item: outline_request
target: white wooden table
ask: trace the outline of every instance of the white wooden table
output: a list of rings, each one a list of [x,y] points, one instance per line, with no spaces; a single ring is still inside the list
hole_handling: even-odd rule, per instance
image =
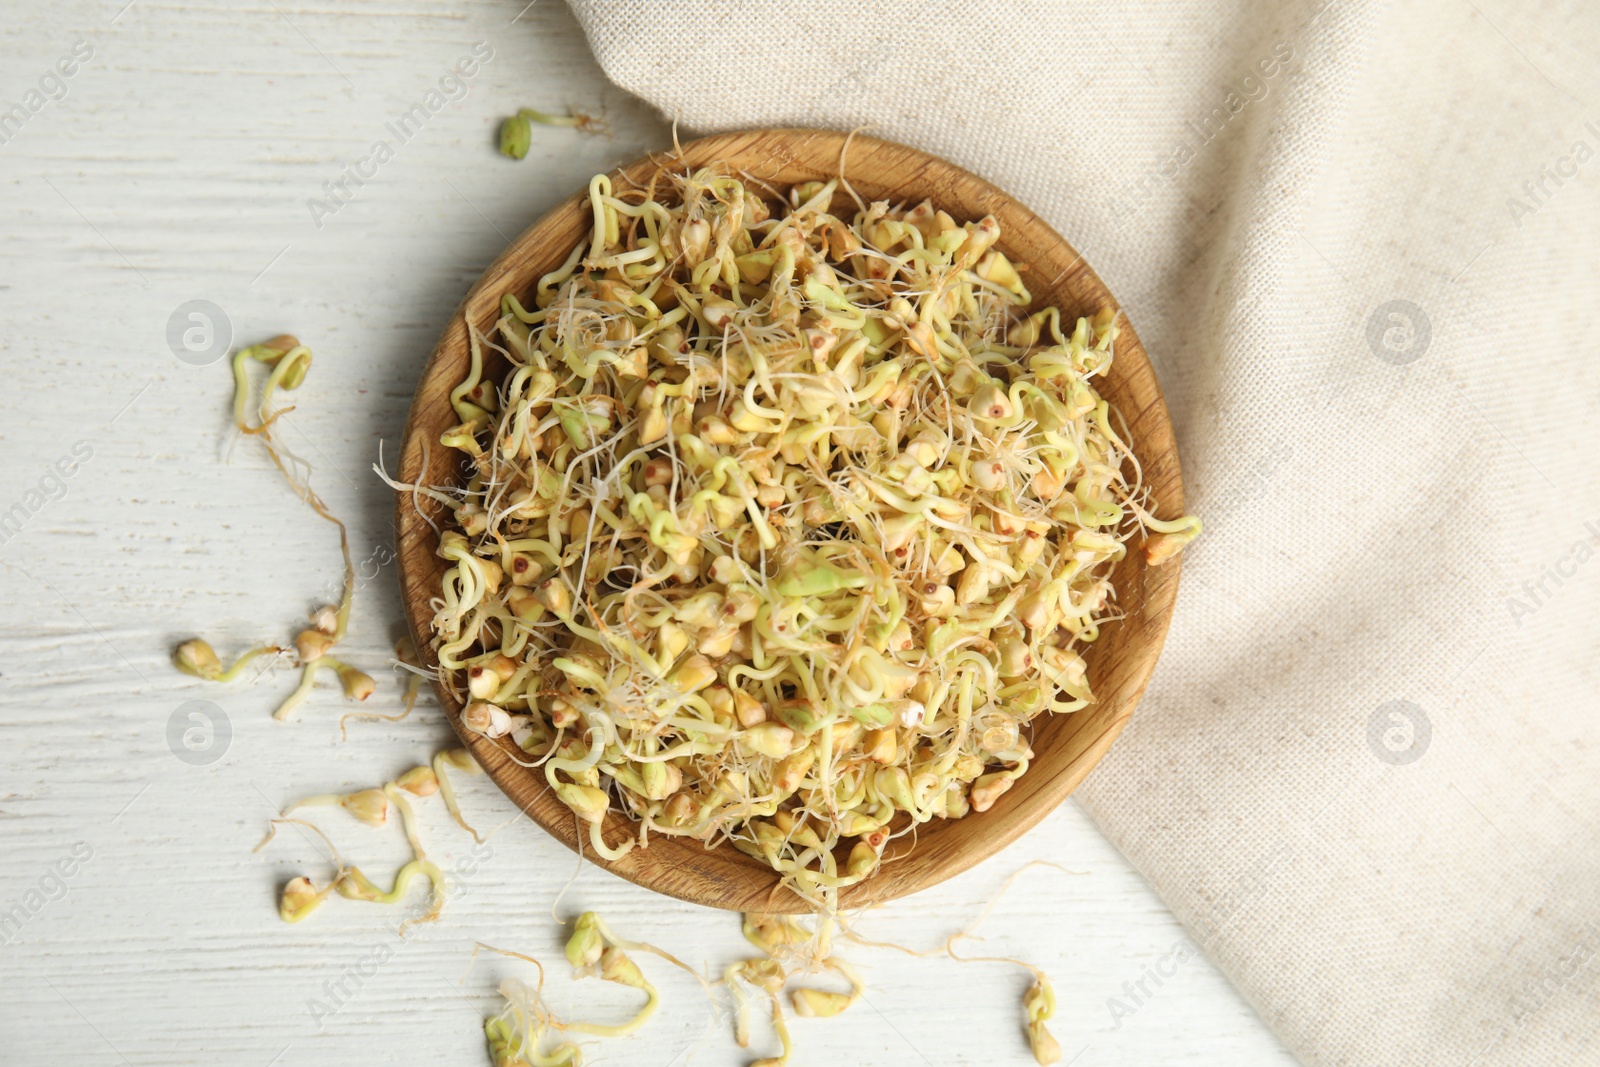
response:
[[[191,300],[222,308],[215,345],[295,331],[317,354],[284,438],[316,465],[315,485],[349,525],[369,577],[358,594],[348,656],[381,676],[376,710],[394,710],[400,689],[383,668],[400,615],[388,554],[391,494],[369,470],[383,441],[395,445],[422,360],[466,287],[509,239],[596,171],[670,143],[668,126],[603,81],[569,12],[554,0],[440,0],[170,3],[80,0],[11,9],[0,35],[0,367],[0,517],[0,1014],[0,1063],[11,1064],[471,1064],[486,1062],[480,1028],[499,978],[528,970],[504,959],[470,961],[474,940],[517,949],[556,962],[547,991],[554,1006],[622,1019],[630,1001],[600,983],[569,980],[552,916],[594,907],[622,931],[719,970],[742,950],[736,919],[649,894],[574,858],[524,819],[506,825],[438,923],[397,939],[398,910],[335,899],[300,926],[277,919],[276,890],[297,872],[325,880],[330,866],[309,840],[291,832],[252,854],[275,808],[306,794],[373,786],[432,754],[450,735],[430,703],[403,724],[356,724],[341,744],[338,694],[320,689],[290,725],[268,714],[294,680],[287,670],[225,689],[176,674],[167,657],[177,640],[203,633],[225,652],[285,637],[338,581],[337,541],[286,489],[254,444],[229,435],[227,364],[169,345],[169,319]],[[1290,1063],[1277,1041],[1202,956],[1179,963],[1186,935],[1145,884],[1071,804],[983,868],[859,919],[865,935],[926,948],[968,923],[1010,872],[1042,857],[1075,871],[1031,870],[986,921],[984,952],[1024,956],[1053,975],[1061,1002],[1054,1030],[1077,1065]],[[1020,1029],[1021,970],[849,949],[872,985],[867,1002],[837,1019],[794,1023],[798,1064],[1030,1063]],[[636,1038],[592,1046],[592,1064],[746,1063],[691,980],[650,966],[664,988],[665,1008]],[[499,117],[523,105],[605,112],[609,138],[540,129],[528,160],[512,164],[492,149]],[[346,853],[381,881],[405,855],[400,837],[325,810],[318,817]],[[227,721],[198,762],[168,732],[187,700],[212,700]],[[470,853],[435,801],[422,804],[431,849],[448,866]],[[513,819],[512,806],[481,778],[462,788],[468,813],[488,827]],[[451,71],[481,41],[494,51],[466,78]],[[1136,1009],[1114,1018],[1109,997]]]

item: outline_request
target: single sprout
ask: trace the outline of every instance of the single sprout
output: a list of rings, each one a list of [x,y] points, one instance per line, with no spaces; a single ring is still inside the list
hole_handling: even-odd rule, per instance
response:
[[[1179,554],[1185,546],[1201,533],[1202,523],[1197,516],[1188,516],[1168,523],[1148,517],[1143,520],[1146,526],[1159,532],[1148,538],[1145,544],[1145,554],[1148,563],[1154,566],[1159,565]]]
[[[317,630],[330,635],[337,632],[338,624],[338,610],[335,606],[324,605],[310,614],[310,621]]]
[[[208,643],[201,639],[196,638],[182,644],[173,653],[174,664],[181,671],[208,680],[218,680],[224,672],[219,657]]]
[[[308,664],[320,658],[334,646],[334,637],[332,633],[318,628],[302,630],[296,637],[294,644],[296,654],[302,664]]]
[[[854,998],[848,994],[809,988],[801,988],[791,991],[791,1000],[797,1015],[804,1017],[829,1017],[839,1014],[852,1004]]]
[[[780,999],[776,991],[768,991],[771,1008],[771,1021],[774,1032],[780,1041],[781,1051],[778,1056],[759,1059],[752,1062],[751,1067],[786,1067],[793,1050],[792,1041],[785,1020]]]
[[[1042,969],[1021,960],[1004,957],[972,956],[957,956],[952,947],[960,940],[974,938],[976,929],[1021,876],[1035,866],[1048,866],[1064,873],[1071,873],[1056,864],[1043,861],[1033,861],[1013,872],[967,928],[951,936],[945,943],[944,954],[959,962],[999,962],[1021,967],[1032,974],[1034,981],[1024,996],[1025,1031],[1033,1054],[1040,1067],[1046,1067],[1059,1061],[1063,1050],[1044,1024],[1054,1016],[1056,1004],[1053,986]]]
[[[629,1035],[643,1026],[654,1013],[659,1003],[658,991],[644,977],[638,967],[620,947],[608,946],[603,950],[599,963],[598,975],[604,980],[642,991],[646,994],[646,1002],[631,1019],[622,1024],[610,1025],[587,1023],[565,1023],[563,1029],[598,1037],[619,1037]]]
[[[315,825],[298,819],[279,817],[270,821],[268,833],[252,851],[259,852],[275,838],[280,825],[293,824],[310,831],[320,838],[337,866],[333,881],[319,891],[308,877],[299,876],[286,883],[281,893],[279,908],[280,918],[287,923],[297,923],[314,911],[338,885],[349,870],[328,837]]]
[[[259,656],[280,654],[286,650],[276,646],[262,646],[249,650],[238,657],[231,666],[224,669],[219,658],[211,646],[204,640],[195,638],[181,644],[173,653],[173,663],[180,671],[209,681],[228,682],[237,677],[244,667]]]
[[[475,829],[467,823],[461,813],[455,793],[446,771],[448,767],[472,775],[482,774],[481,769],[466,749],[453,749],[442,751],[435,755],[432,764],[441,798],[453,820],[471,835],[476,843],[482,844],[484,840]]]
[[[402,637],[397,643],[395,649],[396,663],[416,669],[406,671],[407,681],[403,696],[403,709],[398,715],[386,715],[369,712],[351,712],[341,716],[339,722],[342,741],[347,740],[347,722],[352,719],[393,722],[402,721],[410,715],[415,706],[424,676],[416,672],[421,668],[413,641],[408,637]]]
[[[360,821],[368,826],[381,827],[387,824],[388,800],[383,789],[375,788],[347,794],[323,794],[301,800],[284,809],[286,813],[303,807],[322,806],[339,806],[344,808]]]
[[[342,799],[342,805],[359,820],[372,826],[383,826],[387,820],[387,801],[384,791],[376,789],[367,789],[347,796]]]
[[[824,958],[827,954],[825,941],[820,933],[807,930],[795,919],[786,915],[762,915],[747,912],[742,919],[742,932],[747,941],[770,957],[788,956],[814,947]]]
[[[300,683],[280,704],[274,712],[274,719],[287,720],[293,710],[303,702],[313,689],[317,672],[322,671],[333,671],[347,700],[364,701],[375,691],[375,682],[369,675],[329,655],[323,654],[303,666]]]
[[[1031,1048],[1038,1064],[1046,1067],[1059,1061],[1063,1054],[1060,1045],[1044,1025],[1054,1014],[1056,1004],[1054,990],[1047,977],[1040,973],[1024,998],[1024,1008],[1027,1021],[1026,1028]]]
[[[333,665],[346,699],[364,701],[375,691],[375,681],[371,676],[347,664],[331,660],[331,657],[326,657]]]
[[[585,912],[576,920],[573,933],[569,938],[565,947],[566,958],[573,967],[582,970],[592,970],[599,962],[605,947],[605,940],[599,928],[599,917],[593,912]]]
[[[432,904],[429,912],[414,922],[428,922],[437,918],[443,903],[443,874],[433,863],[423,860],[412,860],[403,865],[397,873],[394,885],[390,890],[382,890],[357,868],[350,867],[335,885],[339,894],[349,899],[394,905],[404,898],[416,877],[421,876],[428,878],[432,886]],[[409,921],[401,928],[414,924]]]
[[[417,860],[425,860],[426,856],[419,836],[414,812],[409,802],[393,781],[382,786],[382,793],[395,807],[399,814],[403,832]]]
[[[502,120],[499,136],[499,150],[505,156],[519,160],[525,158],[531,145],[533,123],[549,126],[575,128],[583,132],[596,133],[604,132],[605,126],[603,121],[587,114],[576,112],[566,115],[551,114],[523,107],[517,114]]]
[[[273,713],[273,718],[280,721],[286,721],[294,710],[309,696],[314,686],[316,673],[319,668],[317,661],[313,661],[302,666],[300,679],[295,688],[280,703]]]

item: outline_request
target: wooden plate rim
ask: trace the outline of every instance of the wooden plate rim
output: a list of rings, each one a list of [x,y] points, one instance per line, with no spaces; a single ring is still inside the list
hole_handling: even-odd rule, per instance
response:
[[[1060,738],[1073,752],[1059,765],[1043,751],[1029,772],[992,810],[948,825],[982,822],[947,853],[930,859],[922,848],[908,850],[864,884],[841,892],[842,907],[879,903],[918,891],[968,869],[1012,843],[1064,800],[1107,751],[1129,719],[1154,669],[1174,609],[1181,563],[1147,569],[1132,553],[1115,578],[1130,619],[1109,625],[1129,627],[1134,661],[1112,707],[1104,703],[1066,718],[1091,720]],[[1079,311],[1118,304],[1092,269],[1044,220],[987,181],[936,156],[892,142],[855,134],[848,139],[847,173],[858,190],[884,188],[866,173],[891,170],[902,193],[867,196],[914,202],[928,195],[960,219],[992,213],[1002,222],[1002,248],[1040,244],[1070,264],[1044,287],[1029,275],[1037,303],[1064,302],[1056,294],[1064,279],[1076,292]],[[529,227],[487,268],[456,309],[421,374],[404,432],[398,480],[409,483],[422,476],[424,451],[435,469],[444,450],[436,436],[454,418],[441,419],[437,406],[466,369],[468,314],[486,330],[496,319],[501,293],[527,291],[547,266],[529,271],[529,263],[558,265],[580,236],[558,240],[555,234],[585,228],[588,192],[580,190]],[[709,851],[695,842],[660,837],[603,867],[637,884],[692,903],[738,911],[805,912],[806,902],[776,887],[776,878],[764,865],[728,846]],[[680,152],[652,154],[609,172],[617,190],[635,189],[664,164],[693,167],[738,160],[745,174],[786,185],[803,177],[835,176],[848,135],[810,129],[771,129],[713,135],[683,144]],[[1124,315],[1111,382],[1136,396],[1135,410],[1117,405],[1129,424],[1143,427],[1134,444],[1163,514],[1183,514],[1182,475],[1164,399],[1139,339]],[[533,820],[571,849],[579,850],[579,835],[570,812],[548,792],[541,775],[516,765],[500,744],[462,730],[459,703],[436,681],[433,688],[450,724],[496,784]],[[434,553],[438,538],[407,493],[397,493],[395,518],[401,592],[409,630],[428,667],[436,666],[429,642],[432,597],[443,569]],[[633,825],[615,811],[605,822],[606,840],[616,843]],[[1125,570],[1134,573],[1131,608]],[[959,192],[959,205],[940,191]],[[924,831],[923,847],[937,835]]]

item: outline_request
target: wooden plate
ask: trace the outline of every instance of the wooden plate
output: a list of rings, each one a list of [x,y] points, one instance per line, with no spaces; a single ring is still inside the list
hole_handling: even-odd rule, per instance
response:
[[[841,906],[857,906],[904,896],[962,872],[1008,845],[1059,805],[1102,757],[1133,713],[1162,647],[1178,589],[1179,561],[1148,569],[1137,550],[1121,562],[1112,576],[1126,619],[1107,625],[1086,658],[1098,703],[1074,714],[1045,717],[1036,724],[1033,766],[989,811],[953,821],[935,820],[890,847],[884,866],[869,881],[841,892]],[[864,198],[916,203],[927,196],[959,222],[993,214],[1001,224],[1000,248],[1014,261],[1025,264],[1036,307],[1057,304],[1068,318],[1118,305],[1110,292],[1071,246],[1038,217],[989,183],[941,159],[899,144],[857,136],[849,142],[846,177]],[[502,293],[516,293],[529,307],[536,278],[559,265],[590,228],[587,196],[581,190],[521,235],[481,276],[448,325],[422,374],[406,426],[399,477],[410,484],[460,484],[460,454],[439,444],[439,434],[457,421],[447,395],[469,366],[467,321],[486,334],[497,320]],[[806,904],[789,892],[773,893],[778,879],[764,864],[728,846],[712,849],[681,838],[657,837],[606,867],[641,886],[696,903],[733,910],[806,911]],[[662,155],[639,160],[611,174],[617,195],[639,188],[663,165],[692,168],[715,163],[779,186],[838,174],[844,134],[782,128],[712,136],[683,145],[681,158]],[[1180,468],[1169,417],[1154,374],[1134,330],[1124,322],[1112,371],[1100,391],[1125,418],[1160,514],[1169,518],[1184,513]],[[578,840],[574,817],[548,790],[543,775],[513,763],[497,744],[460,727],[460,703],[437,684],[436,693],[462,740],[505,793],[553,836],[574,849]],[[402,594],[412,637],[431,666],[429,599],[437,595],[446,563],[435,555],[437,536],[402,492],[396,510]],[[633,825],[615,810],[607,817],[606,839],[615,842]],[[500,380],[503,367],[486,369],[485,379]]]

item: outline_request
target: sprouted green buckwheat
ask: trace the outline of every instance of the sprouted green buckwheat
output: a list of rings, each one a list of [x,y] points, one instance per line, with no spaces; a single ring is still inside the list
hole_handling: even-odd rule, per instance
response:
[[[543,1003],[544,968],[536,958],[479,943],[478,947],[533,964],[539,972],[538,986],[530,989],[518,979],[507,979],[498,990],[507,1002],[505,1008],[485,1022],[485,1035],[494,1067],[581,1067],[583,1059],[581,1047],[566,1041],[547,1049],[542,1047],[545,1035],[550,1031],[606,1038],[622,1037],[634,1033],[650,1019],[659,1004],[659,994],[628,953],[653,954],[695,977],[709,994],[711,987],[697,971],[670,954],[650,944],[621,939],[594,911],[579,915],[565,946],[565,956],[579,978],[593,976],[646,993],[646,1001],[631,1018],[619,1024],[561,1021]]]
[[[499,132],[499,151],[509,158],[520,160],[526,157],[531,147],[534,123],[551,127],[569,127],[585,133],[598,134],[606,132],[607,126],[603,119],[581,112],[574,112],[564,115],[548,113],[529,108],[522,108],[518,113],[503,120]]]
[[[450,395],[459,421],[441,440],[469,457],[472,474],[463,490],[401,486],[448,508],[439,554],[451,563],[433,607],[440,680],[464,698],[464,727],[514,744],[586,828],[591,849],[612,860],[662,834],[728,844],[764,860],[818,912],[814,929],[786,916],[745,915],[744,935],[761,953],[724,969],[739,1047],[751,1044],[750,991],[766,999],[779,1052],[753,1067],[781,1067],[792,1053],[783,997],[800,1017],[837,1016],[863,995],[861,976],[832,952],[838,890],[872,876],[889,841],[930,820],[987,811],[1028,768],[1032,720],[1094,702],[1081,650],[1118,616],[1108,574],[1136,536],[1151,566],[1172,559],[1200,532],[1198,519],[1155,520],[1137,462],[1094,384],[1115,358],[1116,314],[1106,311],[1065,324],[1057,308],[1031,311],[1023,270],[1000,253],[995,219],[959,224],[932,205],[863,204],[844,180],[804,183],[778,195],[713,169],[668,178],[673,195],[614,196],[604,176],[591,182],[592,236],[536,286],[533,311],[508,294],[494,333],[472,336],[472,370]],[[548,1035],[625,1036],[646,1024],[660,998],[629,953],[651,953],[706,979],[656,947],[619,938],[593,913],[583,914],[566,945],[574,968],[645,994],[633,1018],[616,1025],[559,1021],[525,983],[503,982],[507,1006],[484,1025],[495,1067],[578,1067],[581,1047]],[[439,917],[446,881],[421,847],[409,798],[440,794],[454,821],[482,842],[460,813],[447,771],[478,772],[465,750],[452,750],[378,788],[306,798],[275,821],[323,832],[288,812],[337,805],[368,826],[385,826],[392,804],[413,852],[387,891],[341,859],[325,887],[299,876],[282,889],[280,915],[297,923],[332,895],[397,904],[420,875],[432,885],[424,922]],[[347,626],[354,577],[344,527],[311,491],[273,437],[272,392],[300,384],[311,353],[287,336],[236,355],[235,425],[260,437],[292,487],[341,532],[346,588],[293,642],[302,682],[276,714],[284,718],[327,667],[356,700],[372,692],[372,679],[329,655]],[[1027,1038],[1039,1064],[1057,1062],[1054,992],[1044,972],[1019,960],[954,955],[968,928],[937,954],[1025,966],[1035,979],[1022,1000]],[[249,650],[228,668],[198,639],[174,652],[180,670],[224,682],[276,645]],[[247,417],[250,360],[271,367],[254,424]],[[628,836],[608,843],[601,822],[613,807],[633,820]],[[402,718],[417,698],[417,654],[402,641],[396,658],[414,670]],[[490,347],[512,367],[498,385],[483,378]],[[840,989],[791,982],[828,975]],[[527,152],[517,127],[509,155]]]
[[[332,891],[346,898],[386,904],[400,903],[417,877],[426,878],[431,886],[429,911],[400,925],[401,934],[413,924],[436,921],[446,900],[446,881],[442,872],[427,856],[419,836],[415,814],[407,797],[425,798],[439,793],[453,819],[481,843],[482,839],[462,818],[446,773],[446,767],[475,774],[480,770],[465,749],[440,751],[429,766],[416,766],[384,785],[347,794],[325,794],[305,798],[289,806],[272,823],[267,837],[256,847],[258,851],[275,838],[279,824],[293,824],[312,829],[326,842],[337,869],[330,883],[320,890],[304,875],[287,882],[280,896],[280,915],[287,923],[299,922],[317,908]],[[306,807],[342,807],[367,827],[385,827],[391,805],[399,814],[402,828],[413,857],[398,869],[392,889],[385,890],[373,883],[358,867],[346,865],[321,829],[303,820],[289,817],[290,813]]]
[[[271,461],[292,488],[320,518],[338,527],[344,572],[340,603],[320,607],[311,614],[310,625],[296,635],[292,648],[265,645],[247,650],[226,669],[210,644],[198,637],[182,643],[173,653],[173,663],[180,671],[211,681],[232,682],[249,663],[262,656],[281,657],[293,652],[301,671],[300,682],[273,714],[282,721],[310,694],[319,671],[333,671],[347,699],[364,702],[375,689],[373,677],[331,655],[333,649],[346,635],[356,579],[346,528],[309,485],[301,471],[307,466],[279,442],[274,432],[276,421],[294,408],[275,408],[272,403],[275,392],[296,390],[305,379],[312,360],[311,350],[291,335],[281,335],[262,344],[245,347],[235,353],[232,362],[234,382],[233,425],[242,435],[259,437]],[[251,393],[249,367],[254,361],[270,368],[256,408],[256,420],[252,424],[249,412]]]
[[[909,208],[861,201],[845,181],[806,182],[778,195],[713,169],[658,178],[645,193],[617,197],[604,175],[590,182],[591,236],[536,285],[531,310],[509,293],[493,333],[472,335],[470,372],[449,395],[459,422],[440,439],[467,456],[470,476],[461,490],[399,486],[446,506],[438,553],[450,563],[434,603],[434,645],[443,683],[462,697],[465,729],[512,741],[587,830],[590,848],[613,860],[658,834],[732,845],[766,862],[801,896],[828,913],[840,889],[872,876],[888,841],[930,820],[987,811],[1029,766],[1034,718],[1079,710],[1095,700],[1080,651],[1118,616],[1108,574],[1137,535],[1151,565],[1168,560],[1200,531],[1198,519],[1155,520],[1137,461],[1094,383],[1112,364],[1118,330],[1114,311],[1066,322],[1056,307],[1034,311],[1020,270],[999,249],[995,218],[960,224],[927,201]],[[622,839],[605,840],[602,819],[614,807],[634,824]],[[499,383],[483,377],[489,349],[510,365]]]

